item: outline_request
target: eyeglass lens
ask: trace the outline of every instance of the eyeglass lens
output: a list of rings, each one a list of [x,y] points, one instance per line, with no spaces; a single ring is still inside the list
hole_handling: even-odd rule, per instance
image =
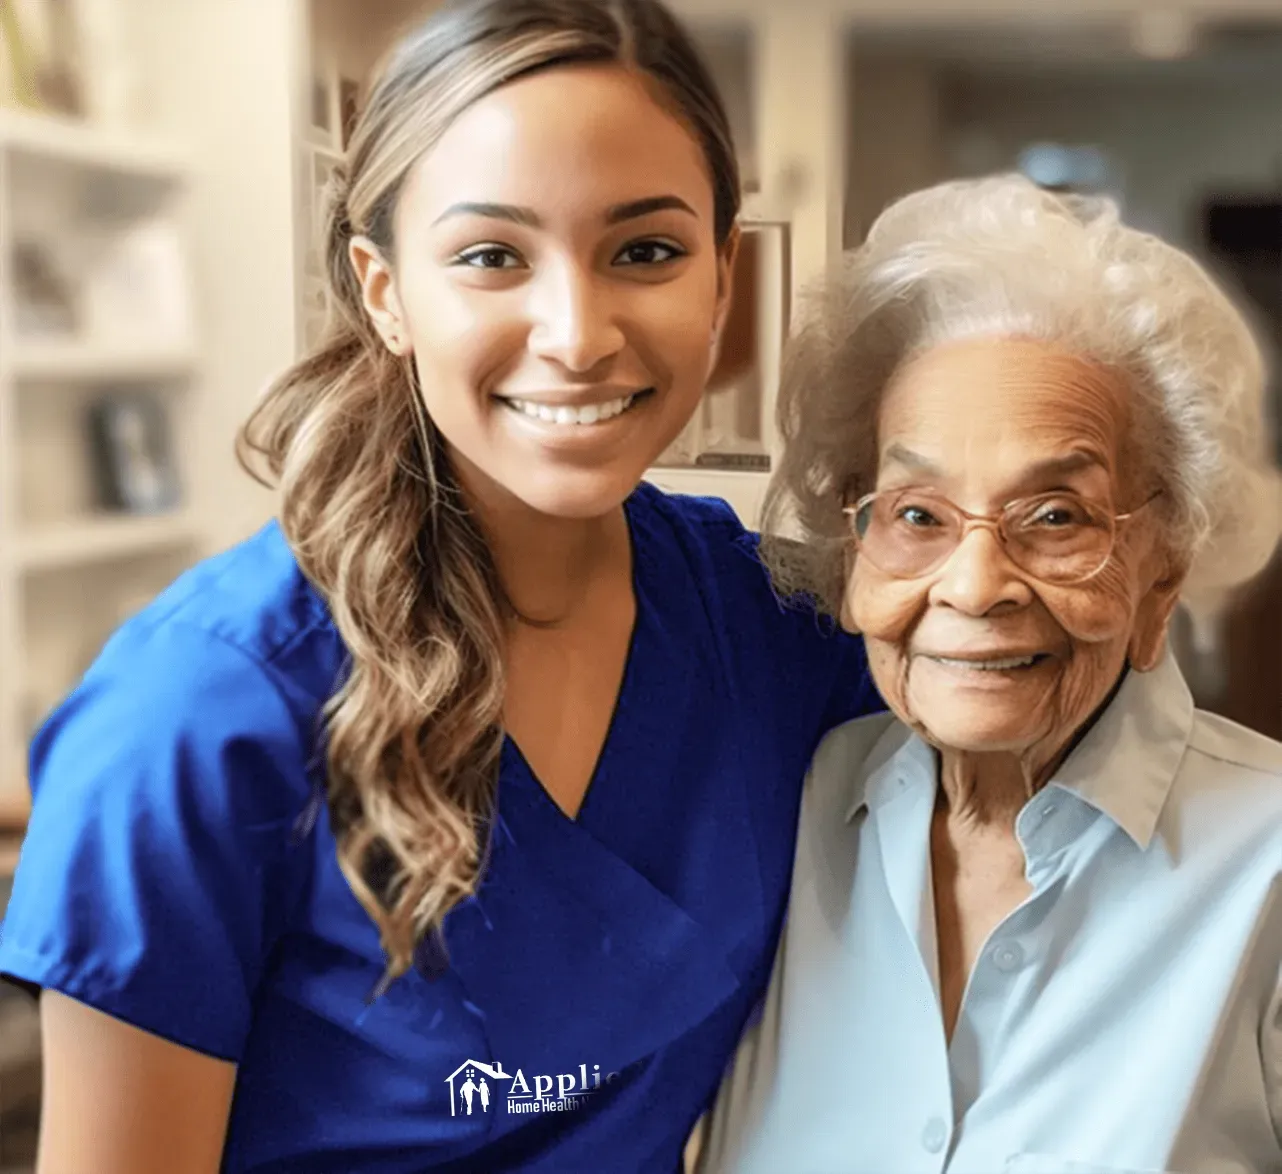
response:
[[[1088,578],[1102,567],[1112,551],[1114,527],[1111,515],[1073,494],[1051,494],[1010,503],[996,520],[1008,558],[1028,574],[1048,582],[1068,582]],[[967,529],[966,516],[946,498],[916,491],[889,491],[862,500],[853,517],[859,547],[869,560],[889,574],[910,578],[929,573],[943,564],[957,547]]]

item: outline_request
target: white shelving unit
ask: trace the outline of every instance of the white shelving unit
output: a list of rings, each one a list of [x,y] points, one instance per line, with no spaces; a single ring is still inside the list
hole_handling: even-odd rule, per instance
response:
[[[184,152],[168,141],[142,136],[115,128],[101,129],[80,120],[19,110],[0,110],[0,140],[8,154],[23,157],[41,169],[75,172],[95,171],[119,175],[149,183],[163,183],[183,179],[189,171],[190,161]]]
[[[654,466],[646,479],[669,492],[726,499],[746,526],[757,529],[761,521],[761,508],[779,446],[775,423],[775,409],[791,296],[791,263],[788,222],[763,218],[755,201],[747,202],[741,218],[744,243],[739,260],[739,267],[755,264],[755,276],[745,283],[736,275],[737,297],[751,296],[756,303],[739,329],[730,331],[736,347],[752,346],[752,362],[727,386],[711,390],[682,437],[686,460]],[[724,468],[736,455],[767,462],[764,468]],[[723,468],[699,463],[701,453],[723,462]]]
[[[11,363],[13,378],[27,382],[34,382],[172,379],[184,377],[195,366],[195,355],[186,347],[138,349],[73,341],[15,343]]]
[[[200,367],[190,309],[183,307],[182,206],[192,169],[183,152],[167,140],[50,116],[0,111],[0,809],[21,808],[25,791],[24,749],[35,722],[70,689],[109,632],[202,551],[202,526],[190,499],[189,469],[192,441],[188,386]],[[161,512],[133,513],[103,507],[87,421],[90,405],[113,393],[147,397],[165,423],[170,467],[178,479],[180,504]],[[68,309],[64,320],[33,321],[17,258],[35,242],[65,247],[61,268]],[[167,266],[155,251],[120,262],[122,240],[137,240],[139,232],[176,241]]]
[[[347,9],[344,21],[332,2],[318,4],[313,0],[310,11],[309,64],[305,117],[300,120],[297,154],[298,184],[296,262],[299,299],[298,335],[304,349],[315,344],[325,323],[327,303],[323,233],[331,174],[344,160],[345,97],[354,99],[367,63],[359,54],[360,43],[353,46],[352,9]],[[333,27],[336,19],[347,26],[341,35]]]
[[[187,511],[153,517],[121,518],[113,516],[41,527],[30,533],[17,533],[14,546],[16,567],[19,572],[29,574],[88,567],[118,559],[144,556],[157,552],[180,549],[190,543],[198,532],[196,521]]]

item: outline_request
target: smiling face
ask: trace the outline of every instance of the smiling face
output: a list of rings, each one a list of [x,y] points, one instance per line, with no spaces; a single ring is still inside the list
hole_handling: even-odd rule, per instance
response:
[[[714,192],[708,163],[697,139],[642,78],[615,65],[552,68],[504,86],[468,108],[418,162],[405,183],[394,218],[395,256],[390,262],[365,242],[355,241],[352,253],[371,316],[390,348],[414,356],[426,410],[445,441],[461,482],[476,498],[517,500],[545,515],[595,518],[618,506],[692,416],[710,372],[716,332],[725,312],[734,240],[719,249],[714,232]]]
[[[865,636],[874,677],[890,708],[936,745],[957,750],[1010,752],[1049,763],[1110,693],[1128,659],[1139,669],[1151,668],[1159,660],[1180,580],[1161,544],[1153,509],[1140,509],[1132,520],[1120,524],[1112,557],[1099,573],[1083,583],[1055,586],[1038,581],[1012,563],[992,527],[972,527],[943,565],[917,578],[894,578],[859,556],[854,561],[846,599],[846,616]],[[974,515],[995,515],[1011,500],[1052,492],[1076,494],[1111,515],[1137,509],[1152,493],[1127,442],[1131,429],[1125,385],[1118,376],[1048,345],[1016,339],[984,339],[940,346],[905,364],[888,388],[880,409],[878,489],[929,488]]]

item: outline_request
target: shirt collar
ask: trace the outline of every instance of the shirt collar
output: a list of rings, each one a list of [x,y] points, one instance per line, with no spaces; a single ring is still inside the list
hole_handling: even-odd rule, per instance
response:
[[[1168,649],[1159,665],[1149,673],[1129,672],[1109,705],[1049,783],[1064,788],[1111,819],[1142,849],[1150,844],[1161,812],[1182,761],[1193,724],[1194,702],[1173,654]],[[935,751],[903,724],[893,720],[874,745],[860,770],[853,772],[847,816],[848,822],[865,807],[876,807],[894,798],[915,781],[937,784]]]
[[[1194,718],[1194,701],[1173,654],[1168,649],[1159,665],[1148,673],[1130,672],[1107,709],[1062,766],[1052,782],[1073,793],[1111,819],[1141,848],[1147,849],[1185,753]]]
[[[937,777],[936,752],[901,721],[891,720],[864,760],[851,776],[851,787],[846,815],[847,823],[866,807],[877,807],[895,798],[907,788],[910,781],[935,787]]]

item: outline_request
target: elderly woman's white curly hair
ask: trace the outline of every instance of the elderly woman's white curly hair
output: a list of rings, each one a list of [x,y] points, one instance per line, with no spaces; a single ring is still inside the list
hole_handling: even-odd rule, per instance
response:
[[[1282,529],[1282,490],[1270,458],[1264,363],[1256,339],[1241,314],[1194,260],[1157,238],[1122,225],[1112,201],[1057,196],[1014,174],[942,184],[903,198],[880,215],[863,246],[846,253],[839,269],[808,298],[808,315],[786,354],[778,411],[784,453],[765,502],[763,552],[780,594],[808,593],[836,615],[844,587],[842,558],[847,539],[841,504],[873,488],[877,469],[877,416],[881,391],[904,360],[939,343],[978,336],[1023,336],[1048,341],[1123,372],[1135,398],[1135,439],[1146,462],[1174,551],[1191,563],[1183,599],[1193,609],[1216,606],[1232,587],[1252,577],[1267,563]]]

